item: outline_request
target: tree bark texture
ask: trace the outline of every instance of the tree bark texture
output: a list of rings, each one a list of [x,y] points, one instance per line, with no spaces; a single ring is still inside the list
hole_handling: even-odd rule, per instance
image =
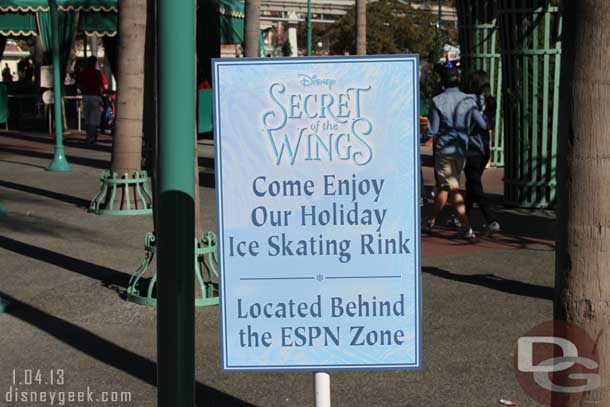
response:
[[[606,0],[563,1],[564,22],[560,108],[558,176],[559,203],[556,266],[555,317],[575,323],[585,329],[590,337],[597,342],[602,389],[607,390],[610,385],[610,206],[610,123],[610,53],[603,51],[610,42],[610,2]],[[610,406],[610,391],[600,391],[602,399],[597,406]]]
[[[246,0],[245,27],[245,57],[258,57],[258,52],[260,32],[260,0]]]
[[[141,170],[142,150],[142,131],[144,80],[144,63],[145,49],[147,0],[121,0],[119,4],[119,33],[117,89],[117,114],[112,156],[112,171],[122,176],[126,173],[132,176],[133,172]]]
[[[357,18],[356,23],[356,47],[357,55],[366,55],[366,0],[356,0],[356,14]]]
[[[145,57],[147,29],[147,0],[122,0],[119,4],[119,35],[116,80],[117,78],[117,108],[113,144],[111,169],[120,179],[127,175],[131,179],[136,171],[140,171],[142,167],[143,117]],[[134,209],[141,209],[143,205],[133,183],[129,188],[130,203],[131,207],[127,208],[126,192],[125,188],[119,188],[114,199],[114,207],[127,210]],[[109,193],[106,199],[110,199]]]

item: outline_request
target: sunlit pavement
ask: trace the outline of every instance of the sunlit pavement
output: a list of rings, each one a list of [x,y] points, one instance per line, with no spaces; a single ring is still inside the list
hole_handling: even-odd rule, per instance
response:
[[[13,381],[13,369],[18,375],[26,369],[39,370],[48,378],[50,369],[65,371],[65,382],[62,386],[45,380],[18,388],[29,391],[56,391],[131,392],[132,403],[107,403],[103,405],[155,406],[156,310],[121,299],[130,275],[144,259],[144,235],[152,230],[152,217],[102,217],[86,212],[90,199],[98,192],[100,172],[110,166],[111,138],[102,135],[97,146],[86,146],[81,135],[66,134],[67,155],[74,171],[60,174],[44,171],[52,158],[53,146],[47,134],[0,134],[0,201],[10,214],[0,219],[0,296],[12,302],[8,312],[0,315],[0,406],[9,405],[4,399]],[[496,206],[504,232],[469,242],[454,237],[456,231],[442,227],[433,235],[423,237],[423,279],[424,369],[416,372],[395,371],[335,373],[331,375],[333,406],[495,406],[499,399],[509,399],[522,405],[534,405],[519,388],[513,373],[513,353],[517,338],[536,324],[552,317],[552,298],[555,220],[553,211],[529,211]],[[221,373],[219,367],[219,322],[217,305],[197,310],[196,387],[198,406],[312,406],[312,375],[307,373]],[[215,230],[215,207],[212,141],[199,141],[201,214],[204,230]],[[484,180],[494,202],[501,204],[502,170],[489,170]],[[426,165],[424,175],[429,188],[433,182],[431,168]],[[472,223],[480,230],[481,219],[475,211]],[[429,162],[430,151],[423,148],[424,163]]]

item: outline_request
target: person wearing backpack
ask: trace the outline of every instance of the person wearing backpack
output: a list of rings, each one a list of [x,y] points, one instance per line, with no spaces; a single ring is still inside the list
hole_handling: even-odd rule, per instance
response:
[[[458,230],[458,236],[470,240],[476,238],[467,218],[463,197],[459,190],[459,183],[460,175],[465,165],[472,125],[485,129],[489,129],[490,125],[478,108],[475,96],[463,93],[459,88],[461,78],[458,68],[450,64],[443,69],[441,77],[444,90],[432,99],[429,117],[429,127],[426,137],[433,137],[435,150],[435,174],[439,183],[439,189],[432,208],[431,214],[422,227],[423,233],[430,233],[435,225],[437,219],[451,195],[454,210],[461,224]]]

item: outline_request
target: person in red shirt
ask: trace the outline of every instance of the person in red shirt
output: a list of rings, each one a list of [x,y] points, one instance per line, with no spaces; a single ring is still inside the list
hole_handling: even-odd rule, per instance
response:
[[[97,128],[100,122],[101,105],[103,92],[108,88],[108,82],[104,73],[97,69],[97,58],[92,56],[87,59],[87,67],[77,75],[77,85],[82,94],[83,108],[85,115],[85,119],[87,135],[87,143],[94,144],[97,138]]]

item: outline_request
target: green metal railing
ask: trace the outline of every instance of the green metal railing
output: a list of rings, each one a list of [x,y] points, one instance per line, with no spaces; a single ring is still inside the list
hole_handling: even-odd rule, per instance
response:
[[[152,213],[152,194],[148,186],[149,182],[149,178],[146,171],[136,171],[130,179],[129,174],[125,174],[120,178],[117,173],[106,170],[102,172],[100,184],[100,190],[95,197],[91,200],[89,211],[93,213],[104,215],[140,215]],[[122,198],[120,202],[116,203],[116,199],[117,194],[122,194]]]
[[[216,237],[213,232],[208,232],[202,236],[201,240],[195,242],[195,275],[199,290],[198,291],[199,295],[195,297],[195,306],[199,307],[218,304],[218,297],[217,244]],[[126,300],[143,305],[157,306],[157,271],[148,276],[147,273],[156,253],[156,238],[154,233],[148,233],[145,238],[145,258],[143,262],[130,279],[126,294]]]
[[[497,0],[497,10],[499,27],[501,34],[501,49],[505,90],[504,96],[505,146],[505,199],[507,203],[523,207],[538,208],[552,207],[555,203],[556,192],[557,142],[562,20],[558,7],[549,0]]]
[[[504,142],[501,100],[502,100],[502,87],[501,62],[499,50],[499,36],[497,32],[496,9],[496,0],[456,0],[456,6],[458,14],[458,23],[462,69],[466,81],[474,71],[483,70],[489,74],[491,88],[494,96],[497,100],[496,123],[490,144],[491,156],[491,166],[496,167],[504,167]]]
[[[0,313],[2,313],[6,312],[6,311],[9,306],[9,302],[0,298]]]

